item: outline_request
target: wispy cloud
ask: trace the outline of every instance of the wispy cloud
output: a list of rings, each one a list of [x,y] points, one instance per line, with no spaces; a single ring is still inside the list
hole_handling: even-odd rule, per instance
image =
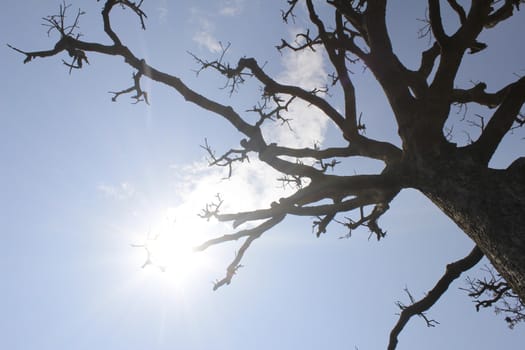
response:
[[[162,24],[167,22],[168,18],[169,11],[168,9],[167,0],[160,0],[158,5],[157,8],[158,15],[159,21]]]
[[[195,42],[201,47],[203,47],[213,53],[221,52],[222,48],[219,41],[214,37],[215,27],[213,22],[208,19],[206,15],[201,12],[198,8],[192,8],[191,11],[192,17],[191,21],[196,23],[197,30],[191,39]]]
[[[291,118],[290,125],[293,131],[285,127],[278,128],[274,125],[269,125],[263,130],[266,137],[273,141],[289,147],[313,147],[314,143],[322,143],[327,125],[327,119],[322,112],[302,101],[298,101],[290,106],[287,118]],[[324,68],[324,60],[322,54],[318,51],[305,50],[300,52],[290,51],[286,52],[281,59],[285,70],[276,78],[281,83],[299,86],[306,90],[312,90],[316,88],[321,88],[327,84],[327,73]]]
[[[192,39],[201,46],[205,48],[211,52],[214,53],[220,52],[222,49],[220,43],[209,31],[201,30],[194,34],[193,38]]]
[[[291,195],[296,188],[284,185],[276,180],[284,175],[254,157],[242,164],[235,164],[232,178],[224,179],[228,174],[228,169],[208,166],[208,162],[204,159],[188,164],[171,166],[177,175],[175,180],[176,202],[180,203],[167,209],[168,221],[174,223],[174,231],[181,231],[196,240],[195,245],[208,239],[232,232],[231,224],[213,221],[209,222],[197,216],[207,204],[217,200],[216,195],[220,193],[220,198],[224,201],[220,209],[220,213],[232,213],[257,209],[271,206],[272,202]],[[312,147],[314,142],[322,143],[326,127],[326,118],[322,118],[320,112],[304,103],[298,102],[290,106],[290,110],[286,117],[292,119],[293,132],[278,123],[269,123],[263,130],[268,142],[275,142],[292,147]],[[299,53],[288,53],[282,56],[283,72],[276,77],[279,82],[298,85],[306,89],[311,89],[325,85],[327,76],[323,66],[323,58],[321,54],[309,51]],[[118,198],[129,187],[123,183],[116,187],[100,186],[101,191]],[[212,137],[209,141],[212,147],[217,142],[217,154],[226,151],[229,143]],[[200,37],[203,44],[208,43],[210,51],[218,47],[211,44],[213,37],[207,37],[204,30]],[[208,253],[222,260],[229,259],[230,255],[212,250]],[[218,274],[224,273],[222,269],[225,264],[211,264]],[[255,222],[245,223],[244,227],[255,226]]]
[[[249,210],[269,206],[272,201],[291,194],[294,188],[284,187],[277,179],[284,176],[256,158],[241,165],[234,166],[233,176],[227,180],[222,180],[227,174],[227,169],[214,167],[210,168],[206,162],[202,161],[178,168],[180,188],[178,192],[183,203],[179,209],[183,211],[200,209],[218,193],[223,195],[224,203],[222,208],[223,212],[232,212]],[[275,142],[291,147],[311,147],[316,143],[323,143],[327,121],[320,111],[301,102],[297,102],[292,105],[286,117],[293,119],[291,123],[293,133],[289,128],[278,123],[269,123],[263,130],[268,142]],[[326,85],[327,77],[322,54],[307,50],[303,52],[293,52],[287,53],[282,57],[283,71],[277,78],[279,82],[298,85],[308,90]],[[212,146],[214,139],[210,139]]]
[[[227,16],[235,16],[241,14],[243,10],[244,4],[244,0],[228,0],[223,4],[219,12],[220,15]]]
[[[116,199],[121,200],[131,198],[136,192],[134,187],[130,183],[126,182],[122,182],[121,184],[115,185],[99,184],[97,187],[98,190],[107,196]]]
[[[191,17],[191,21],[197,23],[197,29],[195,33],[192,37],[193,41],[197,43],[201,47],[206,49],[213,53],[219,52],[223,49],[219,41],[215,35],[216,27],[214,22],[209,18],[212,18],[211,14],[207,11],[203,11],[197,7],[193,7],[190,9]],[[219,4],[218,12],[214,12],[214,16],[218,13],[221,16],[228,16],[226,17],[236,16],[242,13],[244,6],[245,0],[227,0]]]
[[[228,179],[223,178],[227,175],[227,170],[223,168],[211,167],[204,161],[194,163],[181,169],[183,174],[180,180],[178,192],[182,200],[182,207],[193,208],[195,214],[204,207],[206,203],[213,201],[216,194],[220,194],[224,202],[221,208],[223,212],[245,211],[267,206],[273,201],[288,194],[289,188],[284,188],[278,184],[276,180],[280,174],[257,159],[250,159],[250,162],[234,168],[233,176]]]

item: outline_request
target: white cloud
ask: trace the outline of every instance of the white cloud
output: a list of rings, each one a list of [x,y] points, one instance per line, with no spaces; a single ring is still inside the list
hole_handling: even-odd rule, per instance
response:
[[[253,156],[250,161],[242,164],[234,164],[233,175],[230,179],[224,179],[228,174],[228,168],[209,167],[207,161],[203,159],[192,163],[172,167],[176,174],[175,187],[178,198],[173,199],[177,204],[165,209],[170,211],[170,222],[174,221],[184,230],[190,230],[202,240],[232,232],[231,223],[207,222],[197,216],[207,204],[216,200],[215,195],[220,194],[224,202],[221,208],[221,213],[232,213],[270,207],[272,202],[291,195],[296,189],[289,186],[285,187],[276,179],[284,176]],[[286,117],[292,118],[293,133],[285,126],[269,122],[263,131],[268,142],[275,142],[292,147],[312,147],[314,142],[323,142],[327,122],[320,112],[304,103],[298,102],[290,106],[290,111]],[[283,71],[276,78],[279,82],[298,85],[306,89],[312,89],[326,84],[326,73],[323,66],[323,58],[320,53],[308,51],[298,53],[292,52],[284,54],[282,58]],[[123,199],[133,196],[136,191],[127,181],[114,186],[104,184],[97,186],[101,192],[112,198]],[[212,51],[219,49],[220,45],[209,34],[213,28],[212,24],[204,19],[200,19],[201,31],[194,39]],[[222,143],[216,150],[218,155],[227,150],[223,144],[229,144],[213,137],[209,140],[212,145]],[[255,223],[247,223],[249,227]]]
[[[129,182],[123,182],[117,185],[113,185],[101,184],[97,186],[98,190],[103,193],[107,196],[112,198],[121,200],[131,198],[135,193],[135,189]]]
[[[293,84],[298,85],[306,89],[312,89],[326,84],[327,80],[327,75],[324,66],[323,57],[320,50],[315,51],[309,50],[304,50],[298,52],[292,51],[288,51],[283,55],[282,60],[285,69],[278,77],[279,81],[286,84]]]
[[[222,47],[219,40],[214,36],[215,28],[215,24],[210,19],[210,14],[195,7],[190,8],[191,17],[191,21],[196,22],[198,28],[192,38],[198,45],[205,48],[211,52],[216,53],[222,51]],[[217,13],[222,16],[236,16],[243,12],[244,0],[225,0],[220,6],[220,8]]]
[[[170,222],[175,222],[181,230],[197,239],[198,243],[232,232],[231,223],[208,222],[197,215],[209,203],[216,201],[215,195],[219,193],[223,201],[220,213],[233,213],[271,207],[271,203],[292,194],[296,189],[289,186],[285,187],[276,179],[284,176],[253,156],[250,161],[242,164],[234,164],[233,175],[230,179],[224,179],[228,174],[228,168],[210,167],[205,159],[188,164],[170,167],[178,174],[175,184],[178,205],[167,208]],[[270,122],[263,130],[268,142],[272,141],[292,147],[312,147],[314,142],[323,142],[327,122],[319,111],[301,102],[293,103],[287,116],[293,119],[292,125],[295,132],[294,134],[285,126]],[[312,89],[326,84],[326,73],[323,67],[323,56],[318,53],[307,51],[301,53],[288,53],[282,57],[284,70],[276,79],[282,83],[299,85],[306,89]],[[194,39],[212,51],[218,49],[218,44],[210,34],[211,23],[203,22],[203,30]],[[117,189],[107,186],[100,189],[107,193],[116,196],[127,187],[120,185]],[[210,141],[211,145],[222,140],[211,137]],[[251,227],[257,223],[245,223],[245,227]],[[226,149],[216,149],[218,155]],[[220,259],[228,259],[229,255],[224,255]],[[215,268],[221,264],[214,264]]]
[[[229,0],[224,3],[224,4],[218,13],[224,16],[234,16],[238,15],[242,12],[244,4],[244,0]]]
[[[214,199],[215,194],[220,193],[224,201],[221,212],[233,212],[250,210],[269,206],[271,202],[291,194],[294,189],[289,187],[284,188],[277,180],[282,175],[256,158],[242,164],[234,164],[233,177],[227,180],[223,180],[228,172],[228,168],[209,167],[206,161],[199,161],[176,169],[180,176],[178,190],[182,204],[178,210],[189,213],[193,211],[194,215],[208,203]],[[293,118],[292,125],[295,132],[291,132],[288,127],[269,122],[264,129],[264,133],[267,140],[292,147],[312,147],[314,143],[323,141],[327,123],[326,118],[320,111],[301,102],[297,102],[292,105],[287,117]],[[298,85],[308,90],[325,85],[327,76],[323,66],[323,58],[320,53],[307,50],[299,53],[294,52],[285,54],[282,59],[284,70],[276,79],[282,83]],[[213,139],[209,141],[213,144]]]
[[[285,116],[292,119],[290,125],[294,132],[291,132],[286,126],[278,127],[279,123],[273,124],[267,124],[263,131],[266,137],[275,142],[290,147],[313,147],[314,143],[322,143],[327,126],[328,120],[320,110],[301,101],[296,101],[289,108],[289,113]],[[325,86],[327,83],[327,74],[324,68],[324,62],[322,54],[318,51],[305,50],[299,52],[289,51],[284,54],[282,60],[285,69],[276,79],[281,83],[299,86],[306,90],[311,90]]]
[[[158,14],[159,22],[163,24],[167,22],[169,11],[168,9],[167,0],[160,0],[158,6],[157,5],[157,10]]]
[[[215,38],[213,36],[211,33],[205,30],[201,30],[194,34],[193,38],[192,39],[201,46],[209,50],[210,52],[215,53],[219,52],[223,49],[222,48],[219,41]]]
[[[203,47],[213,53],[221,52],[222,48],[220,42],[215,37],[213,33],[215,32],[215,27],[214,23],[207,18],[198,8],[192,8],[190,10],[192,17],[191,22],[195,23],[194,25],[197,29],[195,33],[192,38],[193,41],[197,43],[201,47]]]
[[[204,208],[205,204],[213,201],[216,194],[221,194],[224,203],[222,207],[222,212],[232,212],[249,210],[269,206],[271,202],[290,193],[290,189],[281,187],[276,179],[282,175],[257,159],[250,159],[250,162],[234,166],[233,175],[230,179],[224,179],[228,172],[226,168],[209,167],[206,162],[196,162],[190,166],[184,167],[184,173],[179,184],[178,192],[183,200],[184,205],[200,209]]]

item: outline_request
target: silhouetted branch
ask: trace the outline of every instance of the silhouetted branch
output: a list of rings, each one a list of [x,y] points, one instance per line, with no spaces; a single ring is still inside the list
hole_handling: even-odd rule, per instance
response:
[[[123,9],[128,8],[138,16],[141,24],[141,28],[144,30],[146,29],[145,24],[145,20],[147,16],[141,7],[143,3],[143,0],[138,1],[120,0],[107,0],[102,11],[102,14],[104,26],[104,30],[113,42],[115,46],[122,46],[120,39],[111,27],[110,14],[111,11],[115,5],[120,5]]]
[[[216,197],[216,201],[206,204],[205,208],[203,209],[201,214],[197,214],[202,218],[204,218],[209,221],[211,218],[216,217],[219,215],[219,211],[221,206],[224,202],[220,195],[221,194],[216,194],[215,199]]]
[[[116,92],[110,91],[114,95],[111,101],[116,102],[118,97],[123,94],[131,93],[135,90],[136,94],[130,97],[135,100],[135,104],[143,101],[149,105],[148,96],[147,92],[142,90],[140,83],[140,80],[143,74],[139,71],[138,73],[133,73],[134,85],[126,89]]]
[[[454,11],[458,14],[460,21],[461,24],[463,24],[467,21],[467,17],[464,8],[460,5],[458,4],[456,0],[447,0],[448,3]]]
[[[495,26],[499,23],[507,19],[512,16],[515,8],[519,11],[519,4],[525,2],[522,0],[504,0],[503,5],[495,10],[489,15],[485,21],[484,26],[487,28],[491,28]],[[492,3],[497,3],[496,1]]]
[[[286,48],[295,51],[300,51],[308,48],[315,52],[316,51],[315,46],[317,45],[321,45],[322,43],[320,36],[312,37],[310,35],[310,31],[307,29],[306,33],[302,33],[296,34],[296,39],[293,45],[291,44],[285,39],[281,39],[281,44],[276,46],[277,50],[281,51]]]
[[[360,219],[354,220],[345,216],[346,222],[336,221],[348,229],[348,233],[340,238],[350,238],[353,231],[362,226],[367,227],[370,231],[370,235],[375,234],[378,241],[386,236],[386,232],[378,226],[378,220],[389,208],[389,202],[394,198],[397,193],[395,193],[386,201],[375,205],[369,215],[364,215],[364,208],[362,205],[360,208]]]
[[[411,299],[411,305],[403,307],[398,321],[391,332],[389,341],[388,350],[394,350],[398,343],[398,336],[412,316],[417,315],[421,315],[433,306],[446,291],[452,282],[460,276],[464,272],[476,265],[482,258],[483,254],[479,248],[476,245],[467,256],[459,260],[447,265],[445,273],[431,290],[427,294],[424,298],[416,302]]]
[[[410,292],[406,286],[404,290],[407,295],[408,296],[410,301],[410,305],[408,306],[401,302],[402,301],[397,301],[396,304],[402,311],[402,312],[417,302]],[[433,319],[429,319],[426,314],[425,312],[420,312],[416,314],[423,319],[428,327],[435,327],[439,322]]]
[[[482,308],[488,308],[493,307],[496,314],[502,313],[506,315],[504,319],[510,328],[514,328],[519,323],[525,321],[525,305],[520,299],[512,290],[508,283],[490,267],[485,267],[484,271],[488,273],[489,276],[482,279],[477,279],[473,280],[467,277],[468,288],[461,288],[469,293],[468,295],[474,299],[477,312]]]
[[[512,127],[520,113],[522,107],[525,102],[525,76],[508,86],[504,97],[500,105],[486,125],[484,131],[476,142],[471,146],[479,155],[483,162],[488,163],[502,139]]]
[[[506,94],[510,90],[510,85],[503,88],[495,93],[489,93],[485,92],[486,87],[487,87],[485,83],[479,83],[470,89],[454,89],[452,95],[453,101],[461,104],[474,102],[488,107],[490,108],[494,108],[500,104],[503,100]]]
[[[145,268],[150,265],[159,268],[160,271],[165,272],[167,268],[166,266],[157,264],[153,259],[153,254],[151,249],[149,245],[151,241],[156,241],[159,237],[159,235],[157,235],[153,238],[149,238],[149,234],[148,232],[148,236],[143,244],[131,244],[130,246],[134,248],[142,248],[145,250],[146,254],[146,259],[141,268]]]
[[[298,0],[287,0],[287,2],[289,6],[287,10],[281,10],[281,15],[284,22],[287,23],[289,18],[291,17],[292,19],[296,16],[293,13],[293,11],[298,2]]]
[[[509,130],[512,130],[523,127],[525,124],[525,114],[523,113],[519,113],[515,120],[515,126],[514,126]]]
[[[429,15],[430,25],[434,36],[441,47],[443,47],[448,39],[448,37],[445,32],[443,26],[440,7],[439,0],[429,0]]]
[[[237,91],[239,85],[245,82],[245,78],[253,75],[247,72],[243,72],[242,68],[238,67],[233,67],[228,63],[224,63],[224,57],[231,45],[229,42],[225,47],[222,43],[219,43],[221,47],[221,52],[220,56],[216,60],[210,61],[202,59],[190,52],[189,53],[199,65],[200,67],[196,72],[197,76],[204,70],[211,68],[217,71],[222,75],[227,78],[224,88],[230,89],[229,90],[230,95]]]
[[[75,30],[79,29],[79,21],[81,16],[86,13],[79,9],[71,25],[66,24],[67,11],[72,6],[67,4],[64,0],[63,3],[59,5],[59,13],[55,15],[50,15],[43,18],[44,21],[43,26],[48,27],[47,33],[49,36],[51,32],[55,30],[60,33],[61,37],[65,37],[69,36],[78,38],[81,34],[74,34]]]
[[[345,106],[345,118],[347,122],[346,128],[341,128],[347,139],[351,141],[353,136],[357,134],[357,118],[355,92],[354,86],[348,74],[348,70],[346,66],[346,51],[340,50],[340,43],[345,42],[349,51],[355,54],[360,58],[365,59],[365,54],[354,45],[353,37],[346,37],[341,13],[336,12],[336,20],[337,30],[333,33],[328,33],[323,23],[316,13],[313,4],[311,0],[306,1],[311,21],[316,25],[319,35],[328,54],[329,59],[336,70],[338,79],[344,94]]]
[[[293,130],[290,124],[291,119],[284,117],[284,113],[287,112],[290,105],[295,99],[297,97],[293,96],[287,99],[284,99],[275,94],[272,95],[264,95],[261,103],[248,110],[248,112],[254,112],[259,115],[259,119],[255,125],[259,127],[267,120],[280,121],[282,125],[287,125],[291,132]]]
[[[205,137],[205,145],[201,145],[200,147],[207,151],[208,156],[208,160],[209,166],[228,167],[228,176],[225,178],[231,178],[233,169],[233,163],[238,162],[242,163],[245,161],[249,162],[248,151],[243,149],[242,150],[236,149],[231,149],[221,156],[217,157],[214,152],[209,145],[207,140]]]
[[[297,35],[295,43],[281,42],[278,49],[307,50],[321,50],[329,60],[332,81],[344,96],[343,108],[330,104],[326,85],[309,90],[300,86],[283,84],[270,76],[254,58],[241,58],[235,66],[225,62],[224,57],[230,45],[225,46],[217,60],[207,61],[192,55],[199,65],[199,71],[210,68],[226,78],[226,86],[232,94],[246,78],[253,76],[262,86],[262,101],[250,110],[259,116],[253,124],[230,105],[207,97],[192,89],[178,77],[155,69],[125,46],[111,26],[110,12],[116,5],[129,9],[138,17],[144,30],[146,15],[142,9],[143,1],[105,0],[102,12],[104,31],[111,41],[109,45],[84,41],[78,32],[79,20],[83,12],[79,10],[71,25],[66,23],[67,4],[60,5],[59,14],[44,19],[50,33],[56,31],[61,35],[52,49],[28,52],[9,45],[15,51],[25,56],[24,63],[65,52],[72,58],[71,62],[63,62],[70,70],[82,68],[88,61],[87,52],[119,57],[134,70],[132,87],[111,93],[113,102],[122,94],[134,93],[133,100],[148,102],[148,94],[141,89],[140,79],[146,77],[172,88],[186,100],[224,119],[243,135],[241,142],[242,149],[231,149],[218,157],[206,141],[203,149],[208,153],[210,165],[226,166],[230,177],[233,163],[248,160],[248,152],[255,152],[261,161],[280,173],[282,185],[296,185],[295,192],[260,209],[234,213],[221,213],[223,201],[219,195],[199,213],[202,218],[232,223],[234,230],[246,223],[244,229],[206,241],[195,249],[202,250],[216,244],[243,239],[242,245],[227,268],[225,277],[215,282],[214,289],[230,283],[241,266],[241,260],[253,241],[279,223],[288,215],[315,217],[314,229],[319,237],[333,221],[344,224],[349,230],[348,237],[357,227],[367,227],[379,240],[386,234],[377,221],[389,209],[389,204],[402,188],[417,188],[430,197],[439,193],[423,190],[422,182],[433,181],[443,168],[434,169],[433,164],[453,164],[465,172],[484,173],[486,164],[503,137],[515,125],[525,124],[521,110],[525,97],[525,77],[494,93],[488,93],[483,82],[469,89],[454,89],[456,76],[464,54],[469,49],[472,54],[487,46],[476,39],[484,27],[492,26],[509,17],[522,1],[506,0],[502,2],[474,1],[467,15],[457,0],[447,1],[462,22],[457,31],[449,36],[445,33],[439,0],[429,0],[429,19],[424,21],[430,40],[434,34],[436,42],[422,54],[419,68],[414,71],[407,69],[394,53],[386,22],[386,0],[328,0],[328,4],[333,7],[333,23],[329,24],[317,14],[313,0],[305,0],[310,21],[317,30],[317,34],[306,31]],[[291,148],[267,142],[261,128],[267,120],[275,120],[288,125],[290,119],[286,113],[290,105],[300,100],[316,108],[316,112],[330,120],[339,131],[340,147],[320,148]],[[379,82],[391,106],[401,140],[401,146],[364,136],[365,126],[357,109],[355,88],[348,65],[361,61]],[[481,136],[473,145],[460,150],[443,139],[443,128],[453,103],[464,105],[473,103],[497,109],[488,122],[476,123],[482,130]],[[398,322],[391,333],[390,348],[396,348],[398,334],[413,315],[421,315],[430,327],[436,323],[424,314],[444,293],[454,279],[482,258],[481,250],[474,248],[469,256],[448,265],[444,275],[424,298],[417,302],[406,289],[411,305],[398,304],[402,311]],[[327,172],[340,162],[334,158],[362,156],[384,161],[384,170],[379,174],[343,176]],[[482,286],[483,291],[495,291],[497,295],[485,303],[490,304],[502,299],[509,290],[500,286],[490,290],[488,282]],[[293,17],[298,0],[288,0],[288,9],[282,12],[284,22]],[[508,168],[505,175],[522,173],[523,162],[519,161]],[[152,263],[148,245],[132,245],[145,249],[148,256],[143,267]],[[470,164],[478,158],[487,162],[481,164]],[[359,210],[359,218],[346,213]],[[346,223],[337,220],[344,215],[348,215]],[[501,310],[512,309],[512,304],[505,304]],[[466,162],[457,159],[464,153]],[[432,83],[427,82],[434,71]],[[521,310],[513,317],[521,317]],[[444,198],[431,198],[437,202]]]
[[[253,228],[240,231],[235,234],[224,235],[224,236],[209,240],[194,248],[197,251],[201,251],[206,249],[213,245],[219,244],[224,242],[236,240],[243,237],[247,237],[237,253],[236,254],[234,259],[227,268],[225,277],[215,282],[213,290],[217,290],[221,286],[230,284],[231,280],[238,270],[242,265],[240,263],[246,251],[254,240],[260,237],[264,233],[279,223],[284,219],[285,215],[279,215],[274,217]]]

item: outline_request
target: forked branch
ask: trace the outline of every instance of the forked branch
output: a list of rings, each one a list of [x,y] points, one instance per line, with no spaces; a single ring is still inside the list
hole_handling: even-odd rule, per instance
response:
[[[504,313],[507,324],[511,329],[521,322],[525,322],[525,304],[520,299],[512,290],[509,284],[498,274],[491,268],[491,267],[487,267],[483,270],[488,273],[488,278],[478,279],[474,279],[467,278],[468,288],[464,288],[474,300],[476,309],[478,311],[483,308],[488,308],[493,307],[496,314]]]
[[[208,160],[209,166],[228,167],[228,174],[226,178],[231,178],[233,170],[233,164],[237,162],[242,163],[246,161],[249,162],[248,151],[244,149],[231,149],[222,155],[220,156],[216,156],[215,152],[208,143],[207,139],[205,139],[205,144],[200,146],[202,148],[207,152],[208,156]]]
[[[503,97],[498,108],[494,113],[492,117],[488,122],[483,132],[479,138],[471,147],[474,152],[476,152],[480,159],[486,164],[488,163],[503,138],[508,132],[519,118],[520,112],[525,101],[525,76],[517,81],[504,88],[502,93]]]
[[[237,240],[242,237],[247,237],[237,253],[236,252],[235,257],[227,268],[225,277],[215,282],[212,290],[216,290],[222,286],[230,284],[231,280],[238,270],[238,269],[242,267],[241,263],[240,263],[245,253],[253,241],[258,238],[264,233],[279,223],[284,219],[285,215],[278,215],[251,229],[242,230],[235,234],[225,235],[205,242],[194,249],[197,251],[202,251],[213,245],[229,241]]]
[[[389,341],[388,350],[394,350],[398,343],[398,337],[406,324],[414,315],[423,315],[425,311],[432,307],[446,291],[452,282],[458,278],[462,273],[470,269],[478,263],[484,255],[476,245],[467,256],[459,260],[447,265],[445,273],[432,289],[427,294],[424,298],[416,302],[413,301],[412,304],[403,308],[398,321],[391,332]]]

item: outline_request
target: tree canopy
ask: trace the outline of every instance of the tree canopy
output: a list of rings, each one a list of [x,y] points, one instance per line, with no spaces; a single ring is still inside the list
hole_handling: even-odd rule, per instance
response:
[[[486,256],[497,269],[487,281],[471,280],[469,293],[478,300],[477,308],[501,302],[500,310],[507,312],[506,321],[512,326],[524,319],[523,302],[525,295],[525,227],[522,213],[525,206],[525,165],[522,153],[505,169],[492,169],[490,162],[504,138],[525,124],[525,78],[517,71],[514,81],[496,87],[479,80],[466,85],[457,79],[463,63],[472,55],[482,57],[491,44],[482,36],[509,21],[519,21],[524,16],[516,15],[522,1],[428,1],[428,10],[421,22],[421,36],[429,45],[413,62],[419,63],[414,67],[405,63],[393,46],[389,31],[386,1],[335,1],[289,0],[284,4],[281,14],[283,22],[294,23],[299,7],[304,6],[310,25],[297,33],[293,41],[283,38],[276,46],[280,52],[320,51],[330,67],[328,84],[311,88],[282,82],[267,71],[265,64],[252,57],[241,57],[234,64],[227,60],[229,45],[222,43],[215,59],[208,59],[192,53],[200,72],[210,69],[226,79],[225,89],[234,97],[247,84],[257,82],[259,96],[249,111],[241,111],[203,91],[196,91],[176,75],[163,71],[128,47],[113,23],[110,14],[121,6],[138,18],[138,25],[146,30],[147,15],[143,1],[106,0],[102,10],[103,41],[90,41],[89,32],[79,26],[84,13],[62,3],[58,13],[43,18],[49,34],[58,36],[51,48],[32,52],[9,45],[25,57],[24,63],[53,56],[67,57],[61,61],[71,73],[95,62],[92,53],[121,57],[134,73],[130,86],[110,93],[113,102],[128,94],[135,102],[151,103],[143,80],[148,79],[170,87],[187,101],[222,119],[242,135],[238,146],[218,154],[206,140],[202,146],[212,166],[226,167],[227,178],[253,156],[280,174],[278,181],[290,192],[254,210],[224,213],[222,196],[218,195],[203,208],[200,217],[231,223],[233,232],[204,241],[196,249],[201,250],[230,241],[240,241],[238,248],[223,277],[214,282],[214,289],[231,283],[252,243],[287,218],[293,216],[313,218],[313,229],[318,238],[337,224],[346,228],[348,238],[356,230],[363,227],[377,240],[384,239],[388,231],[379,224],[402,189],[416,189],[427,197],[475,242],[469,255],[448,265],[443,276],[423,299],[417,300],[407,291],[411,304],[398,303],[402,314],[390,334],[389,349],[396,348],[398,335],[412,316],[421,315],[430,327],[435,322],[424,315],[456,279]],[[323,117],[336,132],[327,146],[294,132],[294,123],[302,123],[301,119],[290,121],[290,111],[300,104],[307,106]],[[355,70],[366,70],[377,80],[391,109],[390,116],[364,115],[354,74]],[[371,119],[395,121],[399,141],[377,137],[369,127]],[[295,147],[275,142],[268,131],[277,128],[304,140],[309,146]],[[351,173],[347,165],[366,157],[381,165],[376,173]],[[467,125],[466,142],[458,141],[457,132],[447,123],[458,114],[463,115],[462,123]],[[515,33],[514,41],[518,46],[520,33]]]

